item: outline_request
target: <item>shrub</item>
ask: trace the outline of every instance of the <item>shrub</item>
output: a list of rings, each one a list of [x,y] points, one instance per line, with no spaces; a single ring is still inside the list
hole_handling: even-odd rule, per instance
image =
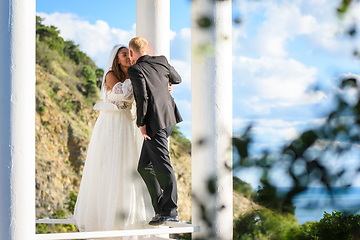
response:
[[[313,222],[310,226],[310,239],[328,240],[332,240],[343,239],[341,240],[360,239],[360,215],[344,215],[339,212],[335,211],[331,214],[325,212],[322,219],[318,222]]]
[[[279,240],[284,239],[298,240],[306,238],[306,233],[301,225],[300,227],[297,221],[292,214],[282,215],[275,213],[268,209],[263,209],[261,210],[257,210],[246,214],[242,216],[238,219],[234,221],[234,238],[232,238],[236,240],[259,239],[275,239]]]
[[[248,183],[243,181],[237,177],[235,175],[233,178],[233,189],[239,193],[243,194],[246,197],[251,197],[253,193],[253,190],[251,184]]]
[[[189,140],[179,131],[179,127],[175,125],[171,134],[171,136],[183,149],[184,150],[189,154],[191,154],[191,144],[190,140]]]
[[[72,191],[70,191],[69,196],[65,199],[68,201],[64,204],[67,205],[67,210],[72,213],[74,212],[75,205],[77,200],[77,194],[76,194]]]
[[[46,106],[44,105],[39,108],[40,112],[45,112],[46,110]]]

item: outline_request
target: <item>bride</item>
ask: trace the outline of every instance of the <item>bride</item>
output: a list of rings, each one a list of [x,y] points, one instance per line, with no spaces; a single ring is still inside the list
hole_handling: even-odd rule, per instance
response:
[[[144,196],[147,196],[145,187],[136,171],[141,147],[143,139],[134,122],[135,108],[132,85],[127,73],[127,68],[131,66],[127,47],[123,45],[116,45],[111,51],[106,70],[104,74],[101,92],[101,101],[94,105],[94,109],[99,110],[100,114],[96,122],[90,141],[79,192],[74,212],[74,219],[79,231],[99,231],[143,228],[147,222],[148,217],[154,213],[146,213],[145,204],[151,206],[149,198],[144,200]]]

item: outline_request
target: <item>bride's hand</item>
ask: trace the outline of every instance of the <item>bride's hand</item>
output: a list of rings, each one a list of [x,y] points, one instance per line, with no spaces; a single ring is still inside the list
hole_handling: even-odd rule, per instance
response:
[[[171,95],[173,91],[173,88],[170,82],[168,88],[168,89],[170,93]]]

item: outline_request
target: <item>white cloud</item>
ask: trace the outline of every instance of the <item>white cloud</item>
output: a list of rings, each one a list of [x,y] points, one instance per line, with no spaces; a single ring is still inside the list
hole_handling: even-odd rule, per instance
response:
[[[263,169],[254,167],[248,167],[244,168],[241,168],[236,171],[235,174],[237,177],[246,182],[251,184],[251,186],[255,189],[257,189],[258,186],[262,186],[262,183],[260,182],[261,176],[263,173]]]
[[[319,119],[297,120],[298,121],[290,120],[285,120],[280,118],[274,119],[263,118],[261,119],[248,119],[234,118],[233,121],[233,127],[235,135],[244,133],[246,127],[248,127],[250,123],[252,124],[251,135],[254,142],[253,150],[253,154],[259,154],[264,150],[277,151],[286,144],[287,144],[294,140],[298,137],[305,131],[309,129],[313,129],[321,125],[326,119]]]
[[[265,17],[266,15],[267,20],[262,23],[258,30],[258,35],[256,41],[258,46],[260,50],[260,55],[265,56],[284,57],[288,54],[286,50],[286,41],[293,38],[298,35],[310,34],[315,31],[314,26],[316,26],[316,20],[313,16],[309,15],[303,15],[298,7],[293,3],[286,3],[288,4],[276,5],[272,5],[266,9]]]
[[[110,28],[108,24],[101,20],[97,20],[95,24],[91,24],[87,21],[83,20],[77,15],[69,13],[60,13],[56,12],[51,14],[41,13],[36,14],[45,20],[42,22],[46,25],[55,25],[60,31],[60,36],[67,40],[71,40],[80,45],[80,49],[92,58],[99,67],[105,68],[110,51],[113,46],[120,43],[127,45],[130,39],[135,36],[135,29],[129,31],[121,30],[123,29]]]
[[[189,28],[183,28],[177,33],[172,38],[170,43],[171,49],[170,48],[171,59],[186,61],[190,63],[191,55],[191,29]]]
[[[299,130],[295,129],[300,127],[298,126],[305,124],[304,122],[295,122],[285,121],[281,119],[258,119],[254,121],[254,126],[253,130],[256,135],[267,142],[272,143],[270,142],[281,144],[283,144],[294,139],[299,136]]]
[[[243,15],[244,22],[243,24],[247,31],[253,32],[257,35],[250,39],[246,33],[241,35],[236,31],[234,31],[234,38],[241,39],[243,47],[235,46],[240,50],[251,49],[251,53],[256,53],[261,56],[278,57],[286,57],[289,53],[288,45],[290,41],[296,40],[296,37],[303,36],[310,49],[320,49],[337,56],[350,56],[356,44],[359,48],[360,42],[359,36],[356,41],[352,41],[347,38],[343,37],[344,33],[353,22],[359,22],[360,2],[355,3],[346,16],[344,20],[338,20],[335,9],[339,6],[339,1],[331,0],[296,0],[292,1],[286,0],[272,0],[256,1],[238,0],[234,7]]]
[[[293,59],[284,59],[263,57],[259,59],[253,59],[245,57],[238,57],[233,61],[234,75],[234,88],[239,94],[239,101],[243,104],[252,108],[258,112],[269,113],[272,108],[280,106],[289,106],[315,103],[324,97],[323,93],[309,90],[309,87],[316,82],[317,69],[313,67],[307,67],[303,64]]]
[[[189,91],[191,90],[191,63],[187,62],[188,61],[174,60],[170,60],[171,65],[173,65],[176,70],[180,75],[182,79],[182,83],[179,86],[181,89]]]

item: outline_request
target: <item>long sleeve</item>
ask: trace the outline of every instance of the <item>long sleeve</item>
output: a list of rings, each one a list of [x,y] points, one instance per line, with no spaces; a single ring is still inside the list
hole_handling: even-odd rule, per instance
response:
[[[116,84],[115,84],[111,92],[110,96],[111,100],[120,101],[130,101],[132,100],[133,92],[132,86],[130,82],[126,82],[122,83],[120,82]]]
[[[173,84],[178,84],[182,82],[182,80],[180,76],[176,70],[175,70],[173,66],[169,65],[170,66],[169,69],[169,82]]]
[[[135,99],[136,103],[137,113],[137,120],[136,122],[137,126],[141,126],[145,125],[145,117],[147,112],[148,104],[148,97],[146,85],[146,80],[145,80],[143,75],[140,71],[140,70],[136,68],[136,65],[132,66],[133,67],[128,68],[128,74],[132,84]]]

